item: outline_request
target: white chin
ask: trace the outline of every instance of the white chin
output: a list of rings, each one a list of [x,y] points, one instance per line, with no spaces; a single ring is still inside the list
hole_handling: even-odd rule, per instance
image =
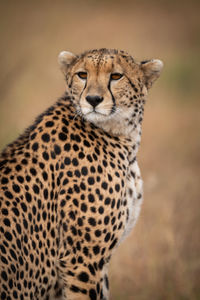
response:
[[[109,115],[107,116],[100,113],[95,112],[91,112],[83,115],[85,119],[93,123],[99,122],[103,122],[109,119]]]

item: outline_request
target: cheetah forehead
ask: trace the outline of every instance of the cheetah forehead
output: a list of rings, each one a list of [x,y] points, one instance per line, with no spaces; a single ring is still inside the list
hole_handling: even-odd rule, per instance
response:
[[[113,65],[117,63],[117,64],[122,65],[122,66],[126,64],[131,65],[136,65],[137,63],[133,58],[133,57],[123,50],[100,48],[101,49],[97,49],[89,50],[84,52],[79,55],[75,55],[67,51],[62,51],[59,56],[58,60],[61,66],[64,63],[68,68],[71,66],[78,66],[83,63],[83,64],[86,63],[92,65],[90,66],[98,67],[103,65],[108,67]]]
[[[101,49],[97,49],[85,52],[79,57],[80,61],[86,61],[96,67],[103,66],[109,67],[113,67],[113,65],[117,64],[125,67],[124,63],[128,63],[130,65],[135,64],[135,61],[132,56],[125,52],[125,51],[113,49],[107,49],[103,48]]]
[[[83,53],[78,57],[83,58],[90,58],[98,61],[101,60],[105,60],[117,58],[124,58],[129,60],[132,62],[134,62],[134,60],[131,55],[130,55],[126,52],[122,50],[112,49],[100,48],[102,49],[95,49],[87,51]]]

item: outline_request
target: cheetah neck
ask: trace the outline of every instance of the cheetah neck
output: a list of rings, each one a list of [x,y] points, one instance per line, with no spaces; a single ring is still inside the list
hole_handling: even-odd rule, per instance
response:
[[[142,127],[141,123],[137,120],[131,122],[128,120],[118,120],[116,121],[111,119],[106,122],[99,122],[95,124],[95,125],[99,127],[111,135],[117,136],[120,138],[133,149],[134,154],[138,153],[139,144],[140,146]]]

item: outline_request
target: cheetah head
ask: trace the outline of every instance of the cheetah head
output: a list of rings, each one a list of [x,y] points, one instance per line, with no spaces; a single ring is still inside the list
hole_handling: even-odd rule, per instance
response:
[[[163,64],[159,59],[144,61],[139,63],[134,60],[130,55],[123,51],[103,49],[88,51],[80,55],[75,55],[69,52],[64,51],[60,53],[58,60],[62,70],[66,78],[68,92],[70,92],[78,114],[82,115],[85,119],[106,130],[118,134],[132,131],[142,120],[143,110],[143,106],[145,102],[148,90],[154,81],[159,77]]]

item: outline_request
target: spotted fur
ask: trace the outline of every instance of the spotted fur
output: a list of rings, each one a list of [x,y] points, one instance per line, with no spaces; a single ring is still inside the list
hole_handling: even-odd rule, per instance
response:
[[[108,265],[113,252],[133,227],[138,217],[142,200],[142,182],[136,156],[140,142],[144,103],[146,102],[147,91],[155,79],[159,76],[162,64],[159,60],[154,60],[138,63],[129,55],[123,51],[100,49],[90,51],[77,56],[67,52],[62,52],[59,57],[59,61],[66,78],[67,90],[64,96],[45,112],[14,142],[6,147],[0,158],[0,270],[1,274],[0,289],[1,299],[30,299],[107,300],[109,296]]]

